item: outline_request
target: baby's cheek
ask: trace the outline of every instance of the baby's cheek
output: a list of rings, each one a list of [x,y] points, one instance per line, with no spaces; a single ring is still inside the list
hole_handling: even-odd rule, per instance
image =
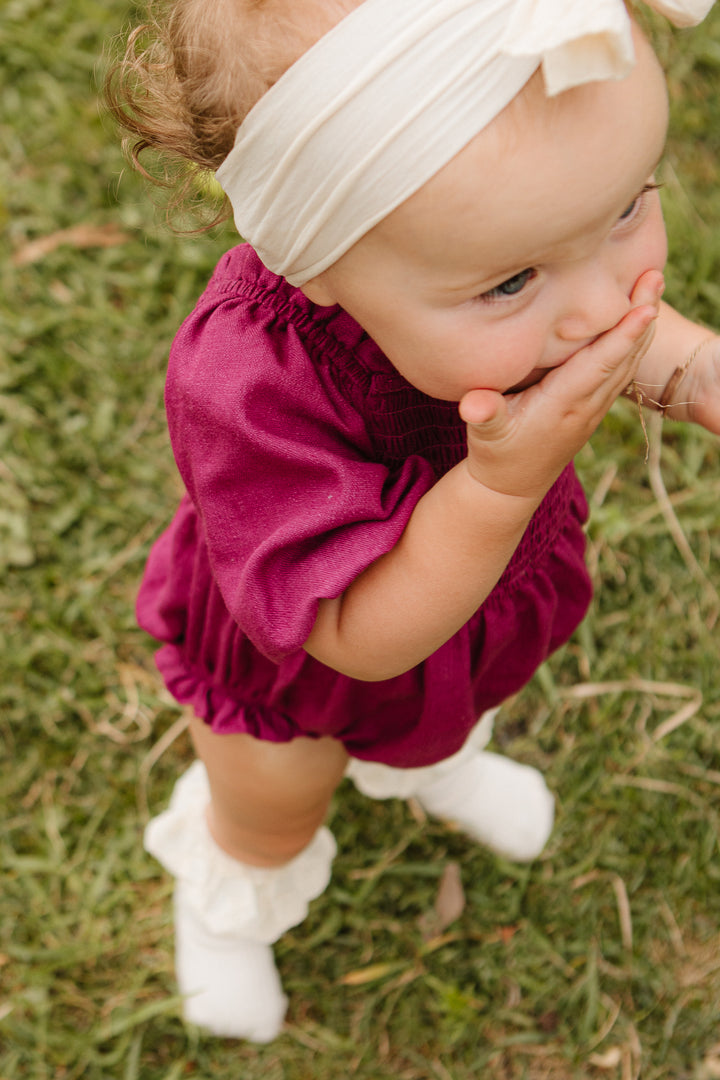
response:
[[[648,238],[646,243],[639,247],[631,263],[627,268],[627,294],[631,298],[642,276],[650,271],[663,273],[666,265],[668,253],[667,240],[663,229],[655,230],[653,235]]]
[[[553,336],[551,321],[543,318],[525,321],[511,329],[508,325],[504,336],[494,343],[493,354],[495,358],[494,364],[496,380],[503,390],[515,385],[527,375],[545,364],[548,353],[553,349]]]
[[[647,255],[645,269],[656,269],[662,271],[667,261],[668,247],[666,230],[661,208],[658,201],[657,206],[653,208],[648,216],[648,222]]]

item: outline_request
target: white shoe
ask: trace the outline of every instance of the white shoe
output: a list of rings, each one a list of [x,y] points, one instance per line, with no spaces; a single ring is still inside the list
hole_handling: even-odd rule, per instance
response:
[[[454,822],[466,833],[502,856],[517,862],[530,862],[541,853],[551,833],[554,819],[554,799],[540,771],[497,754],[479,751],[463,762],[454,770],[424,784],[415,793],[415,797],[431,815]]]
[[[184,997],[183,1012],[186,1020],[202,1027],[219,1036],[246,1039],[259,1043],[271,1042],[281,1031],[288,1003],[275,964],[271,945],[210,932],[199,922],[186,902],[182,883],[177,884],[175,894],[176,972],[179,990]]]
[[[484,714],[462,748],[454,755],[433,765],[406,769],[355,759],[349,761],[346,774],[363,794],[374,799],[415,797],[428,813],[452,821],[471,837],[508,859],[521,862],[531,861],[539,855],[551,834],[554,817],[554,799],[538,770],[484,750],[492,735],[496,709]]]

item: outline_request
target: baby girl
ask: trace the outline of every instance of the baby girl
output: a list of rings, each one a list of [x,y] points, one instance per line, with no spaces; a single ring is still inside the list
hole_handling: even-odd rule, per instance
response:
[[[109,87],[112,109],[135,137],[135,154],[149,146],[218,173],[246,242],[226,253],[171,349],[166,398],[171,440],[187,494],[150,556],[138,603],[140,624],[163,643],[157,663],[174,697],[194,710],[190,726],[198,760],[177,783],[169,809],[149,824],[145,844],[175,877],[176,965],[187,1018],[219,1034],[269,1041],[281,1030],[286,1004],[271,947],[328,884],[335,845],[323,819],[344,775],[371,797],[414,796],[422,806],[508,858],[531,861],[542,850],[553,824],[553,798],[538,772],[485,750],[494,712],[576,628],[589,603],[590,585],[583,559],[586,504],[571,463],[619,395],[629,390],[646,405],[720,433],[720,340],[661,302],[667,242],[653,174],[663,152],[667,120],[666,86],[655,55],[621,0],[306,0],[172,0],[165,18],[137,31]],[[701,21],[712,0],[655,0],[653,6],[682,26]]]

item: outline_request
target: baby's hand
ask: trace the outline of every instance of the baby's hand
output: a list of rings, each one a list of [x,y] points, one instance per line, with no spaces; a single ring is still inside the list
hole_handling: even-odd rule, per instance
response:
[[[640,360],[652,340],[662,287],[662,274],[649,270],[638,280],[631,297],[633,308],[620,322],[545,376],[538,384],[516,393],[503,395],[495,391],[479,389],[471,391],[460,401],[460,414],[468,426],[468,467],[474,478],[487,487],[500,493],[539,501],[565,467],[590,437],[615,400],[633,380]]]

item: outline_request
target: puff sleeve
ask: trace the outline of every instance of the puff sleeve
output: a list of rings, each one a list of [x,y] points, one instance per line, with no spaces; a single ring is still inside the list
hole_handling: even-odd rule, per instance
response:
[[[166,392],[166,404],[173,447],[179,469],[202,524],[212,572],[231,616],[262,654],[278,663],[302,647],[313,626],[319,599],[339,596],[361,572],[396,544],[417,502],[433,483],[435,476],[427,460],[414,454],[392,469],[382,462],[371,441],[358,393],[349,392],[334,364],[310,348],[291,321],[279,322],[274,312],[231,296],[198,307],[179,333],[172,350]]]

